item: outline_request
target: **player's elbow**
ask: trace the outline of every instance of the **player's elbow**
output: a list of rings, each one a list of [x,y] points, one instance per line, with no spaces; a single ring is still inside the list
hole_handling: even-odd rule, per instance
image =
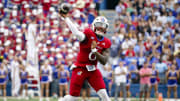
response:
[[[75,34],[78,40],[81,42],[85,40],[85,34],[79,31],[77,31],[79,32]]]
[[[107,61],[109,60],[107,59],[103,59],[101,62],[101,64],[106,65]]]
[[[105,62],[100,62],[104,65],[107,63]]]

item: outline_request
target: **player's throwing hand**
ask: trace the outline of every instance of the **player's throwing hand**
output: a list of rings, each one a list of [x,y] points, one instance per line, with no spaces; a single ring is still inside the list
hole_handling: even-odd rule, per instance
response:
[[[65,3],[62,3],[60,6],[59,13],[61,16],[65,18],[66,17],[67,17],[68,12],[69,14],[70,8],[69,4]]]

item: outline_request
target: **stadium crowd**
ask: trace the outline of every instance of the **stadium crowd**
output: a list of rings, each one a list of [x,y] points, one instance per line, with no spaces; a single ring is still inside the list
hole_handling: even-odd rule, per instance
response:
[[[149,92],[145,86],[146,85],[157,85],[157,83],[162,84],[167,84],[168,90],[167,96],[169,97],[171,93],[170,92],[172,87],[175,95],[173,96],[177,97],[177,82],[179,82],[179,77],[178,77],[180,69],[180,63],[179,59],[180,54],[179,50],[180,38],[179,33],[180,35],[180,2],[177,0],[129,0],[124,1],[120,1],[118,5],[115,8],[117,14],[115,19],[114,28],[115,33],[112,37],[112,46],[110,54],[111,54],[111,59],[112,65],[117,64],[122,60],[129,70],[127,71],[131,74],[130,79],[131,83],[140,83],[140,92],[142,91]],[[155,67],[151,70],[145,69],[144,71],[144,67],[148,67],[150,68]],[[140,96],[141,98],[141,93]]]
[[[110,38],[112,42],[112,45],[110,49],[110,60],[108,65],[104,66],[106,68],[101,68],[105,82],[110,92],[112,84],[114,83],[123,88],[127,87],[127,89],[123,89],[123,91],[129,90],[130,84],[140,83],[141,87],[140,91],[146,91],[146,85],[156,85],[157,88],[158,83],[163,84],[167,84],[168,88],[168,95],[172,86],[175,93],[177,91],[177,85],[180,81],[178,76],[180,73],[180,6],[180,1],[176,0],[121,0],[115,8],[116,14],[114,24],[114,32]],[[6,1],[0,0],[0,48],[0,53],[2,60],[1,67],[5,67],[6,74],[11,74],[11,63],[16,62],[18,67],[22,69],[21,65],[26,66],[27,46],[26,47],[28,36],[28,26],[33,20],[37,26],[37,33],[35,33],[36,41],[36,45],[38,48],[39,67],[46,68],[46,65],[50,66],[49,73],[47,73],[51,78],[46,83],[51,83],[51,89],[54,96],[58,92],[54,85],[58,84],[58,73],[66,70],[65,76],[61,73],[59,77],[64,76],[66,77],[68,83],[69,75],[69,68],[76,59],[77,53],[79,50],[79,44],[76,38],[69,33],[71,33],[64,22],[59,18],[58,11],[58,7],[61,2],[67,2],[71,4],[71,8],[70,15],[77,27],[82,31],[85,27],[89,27],[93,20],[98,14],[98,9],[96,5],[101,1],[99,0],[67,0],[63,1],[57,0],[10,0],[12,1],[4,0]],[[47,96],[49,96],[49,84],[42,86],[46,88]],[[42,76],[46,76],[46,73],[39,69]],[[143,70],[146,66],[153,69],[147,70]],[[123,70],[117,68],[119,67],[128,68]],[[3,77],[3,72],[0,76],[0,81]],[[123,78],[128,80],[127,81],[119,80]],[[128,95],[129,97],[131,92],[127,91]],[[116,74],[123,72],[124,71],[120,76]],[[0,73],[4,70],[0,68]],[[46,82],[46,77],[42,79]],[[64,88],[59,86],[60,90]],[[174,96],[177,97],[177,92]],[[63,87],[67,90],[66,86]],[[63,79],[61,83],[64,83]],[[61,90],[61,96],[63,95]],[[117,94],[120,91],[116,91]]]

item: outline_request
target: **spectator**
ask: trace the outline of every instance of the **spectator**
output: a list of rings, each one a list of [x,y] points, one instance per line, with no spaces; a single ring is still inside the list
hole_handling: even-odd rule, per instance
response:
[[[32,19],[34,20],[29,24],[28,29],[26,36],[27,43],[26,47],[27,45],[27,59],[28,63],[29,61],[33,61],[31,62],[36,65],[37,63],[38,65],[37,61],[37,57],[36,46],[37,38],[36,40],[37,36],[36,34],[37,32],[37,27],[38,27],[36,23],[36,19]]]
[[[39,1],[41,0],[33,0],[31,1],[32,5],[32,8],[35,8],[33,9],[37,8],[40,3]]]
[[[146,42],[144,42],[144,46],[146,50],[146,54],[145,52],[146,56],[151,54],[152,50],[151,51],[153,44],[150,37],[148,37]]]
[[[61,1],[57,0],[51,0],[51,6],[55,7],[57,10],[57,8]]]
[[[91,90],[89,85],[87,81],[85,81],[82,87],[82,101],[88,101],[90,100],[90,90]],[[88,100],[86,100],[86,99],[87,99]]]
[[[171,49],[170,49],[168,44],[164,43],[162,51],[163,55],[162,58],[163,60],[167,60],[167,57],[172,54],[171,51]]]
[[[174,17],[172,12],[169,10],[167,18],[167,22],[168,22],[172,23],[175,19],[175,17]]]
[[[49,61],[47,60],[45,61],[44,62],[40,69],[41,84],[41,94],[40,101],[43,101],[44,90],[45,88],[45,92],[46,100],[49,101],[49,97],[48,99],[49,93],[49,77],[51,70],[50,71],[51,67],[49,65]]]
[[[119,66],[115,68],[114,73],[116,86],[115,93],[115,101],[118,101],[117,97],[118,99],[119,88],[119,86],[121,91],[119,92],[121,92],[120,95],[124,94],[123,95],[123,101],[126,101],[126,83],[127,79],[126,76],[128,72],[127,67],[124,66],[124,62],[122,61],[120,61],[119,64]]]
[[[55,99],[56,98],[58,97],[58,85],[59,81],[58,76],[59,66],[57,65],[56,67],[55,64],[52,65],[55,66],[53,70],[53,80],[51,85],[51,89],[52,95]]]
[[[92,24],[93,21],[98,14],[99,16],[99,11],[96,10],[96,12],[93,6],[95,5],[93,4],[92,3],[88,11],[88,16],[87,14],[88,20],[87,18],[89,26],[91,24]],[[99,1],[101,0],[96,0]],[[96,6],[97,6],[97,5],[96,4]]]
[[[45,13],[43,13],[45,17],[46,17],[49,12],[49,9],[51,5],[51,0],[41,0],[41,3],[43,7],[43,12]]]
[[[68,71],[64,69],[64,65],[62,63],[61,65],[60,63],[58,72],[59,82],[59,88],[60,100],[63,96],[63,92],[65,91],[65,95],[69,94],[68,93],[68,83],[69,75],[69,71]]]
[[[133,44],[129,39],[130,38],[126,37],[124,42],[123,42],[121,46],[122,50],[122,54],[126,55],[125,54],[126,52],[129,47],[129,46]],[[128,53],[128,55],[129,55],[129,54]]]
[[[35,22],[30,20],[32,20],[31,17],[32,13],[30,12],[26,12],[26,14],[23,19],[22,23],[29,24],[32,22]]]
[[[177,79],[179,76],[179,74],[176,70],[176,65],[174,64],[172,64],[171,69],[167,72],[166,77],[168,81],[167,83],[168,89],[167,94],[168,98],[170,98],[171,90],[173,90],[174,94],[174,98],[177,99]]]
[[[12,96],[18,96],[19,91],[20,87],[20,79],[19,75],[20,69],[19,71],[20,67],[19,66],[20,56],[18,56],[17,52],[13,58],[13,60],[11,60],[11,73],[12,87],[11,86],[12,92]]]
[[[134,49],[133,45],[129,45],[129,47],[126,51],[125,56],[129,56],[129,54],[132,54],[132,56],[136,56],[135,51],[132,49]]]
[[[95,4],[95,9],[98,15],[99,15],[99,13],[100,5],[102,1],[100,0],[93,0]]]
[[[21,97],[23,97],[23,89],[25,89],[25,97],[27,101],[28,99],[28,73],[25,66],[21,63],[20,65],[20,69],[21,69],[19,73],[20,73],[19,76],[20,74],[21,83],[20,92],[20,96],[19,96],[21,100]]]
[[[128,99],[127,100],[129,101],[129,97],[131,97],[130,89],[131,79],[131,74],[128,70],[128,72],[126,76],[127,80],[126,83],[126,87],[127,95]]]
[[[174,51],[179,51],[180,49],[180,37],[179,36],[175,37],[177,38],[177,40],[174,45]]]
[[[108,79],[108,68],[111,66],[109,64],[103,65],[99,62],[98,61],[97,67],[100,71],[102,74],[104,82],[106,87],[106,90],[109,94],[109,90]]]
[[[149,58],[150,64],[154,63],[158,63],[160,60],[160,53],[158,52],[154,52],[149,56],[147,56],[147,61]]]
[[[141,67],[143,67],[144,62],[147,61],[147,60],[142,51],[140,51],[139,56],[137,60],[137,65],[139,70]]]
[[[162,48],[163,44],[161,40],[160,41],[161,35],[160,35],[158,36],[157,36],[156,40],[153,45],[153,51],[158,51],[156,52],[162,53]]]
[[[130,75],[131,79],[130,77],[131,80],[131,83],[138,83],[139,79],[138,81],[139,77],[138,79],[138,71],[137,64],[136,60],[132,60],[132,63],[127,67],[129,67],[128,70],[129,71],[131,76]]]
[[[14,5],[18,6],[19,9],[21,2],[22,4],[22,0],[13,0],[10,2]]]
[[[124,9],[125,11],[125,6],[123,5],[121,1],[120,0],[118,4],[115,8],[115,10],[118,15],[117,14],[117,18],[123,11]]]
[[[108,76],[107,77],[108,81],[109,93],[110,97],[111,95],[112,90],[112,86],[114,82],[113,78],[114,80],[114,75],[113,77],[114,72],[112,71],[112,67],[110,66],[108,66],[107,71]]]
[[[140,55],[141,58],[141,55],[144,56],[144,54],[141,54],[139,53],[142,52],[144,53],[145,49],[144,44],[143,46],[142,40],[140,40],[136,43],[138,44],[135,44],[134,49],[134,51],[136,55]]]
[[[139,72],[140,78],[140,101],[142,101],[142,99],[141,99],[144,93],[144,100],[146,101],[148,97],[149,88],[150,84],[150,77],[152,74],[152,73],[151,69],[148,68],[148,64],[149,66],[148,62],[145,62],[143,68],[141,68]]]
[[[156,67],[155,67],[159,74],[160,82],[161,84],[165,84],[165,77],[166,79],[165,75],[168,69],[167,64],[166,64],[162,62],[162,58],[160,58],[160,60],[157,64],[156,62]]]
[[[178,69],[180,69],[180,51],[178,51],[174,54],[175,56],[175,57]]]
[[[6,12],[4,10],[3,5],[4,4],[0,3],[0,15],[1,13],[0,17],[0,21],[2,21],[6,16]]]
[[[32,11],[29,4],[24,4],[22,7],[22,12],[23,16],[27,16],[29,14],[27,13],[32,14]]]
[[[112,64],[117,63],[120,55],[120,44],[116,42],[116,37],[114,37],[116,36],[112,37],[112,44],[110,50],[110,56],[109,60],[110,64]]]
[[[158,95],[157,97],[158,93],[158,84],[159,80],[158,82],[159,77],[158,76],[158,72],[155,68],[155,65],[157,64],[153,63],[152,66],[152,74],[150,78],[150,82],[149,95],[150,98],[152,87],[154,87],[155,94],[154,92],[154,94],[157,99]]]
[[[16,7],[14,4],[13,9],[10,13],[9,20],[8,20],[10,24],[15,23],[16,24],[20,24],[20,19],[21,21],[20,16],[20,11],[18,11],[17,5]]]
[[[133,55],[132,53],[129,53],[127,57],[125,57],[125,61],[127,66],[129,66],[133,61],[134,60],[138,59],[134,56]]]
[[[174,19],[172,23],[173,25],[178,24],[180,23],[180,12],[175,19]]]
[[[3,92],[3,97],[4,101],[7,101],[6,96],[6,87],[7,79],[6,78],[8,74],[8,72],[6,68],[4,68],[4,66],[5,62],[4,64],[5,60],[4,59],[2,63],[0,63],[0,87]]]

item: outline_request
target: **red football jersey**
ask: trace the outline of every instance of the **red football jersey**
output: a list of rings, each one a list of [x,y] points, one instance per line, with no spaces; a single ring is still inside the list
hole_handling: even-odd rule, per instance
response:
[[[75,4],[78,0],[67,0],[67,2],[71,4]]]
[[[59,0],[51,0],[52,5],[58,5],[59,4]]]
[[[49,11],[49,9],[51,5],[51,0],[41,0],[41,4],[42,4],[44,12],[45,11]]]
[[[31,1],[33,5],[38,5],[40,2],[40,0],[33,0]]]
[[[17,5],[21,4],[22,0],[11,0],[12,3]]]
[[[85,41],[81,42],[80,43],[80,49],[78,54],[77,59],[75,63],[76,66],[85,67],[87,65],[95,65],[97,64],[97,60],[92,61],[90,60],[89,59],[89,55],[91,51],[91,45],[92,41],[96,41],[97,45],[98,52],[102,53],[102,51],[108,48],[110,48],[111,44],[111,42],[108,38],[104,37],[104,38],[100,40],[97,38],[95,33],[89,28],[88,28],[84,30],[84,33],[86,37]]]

